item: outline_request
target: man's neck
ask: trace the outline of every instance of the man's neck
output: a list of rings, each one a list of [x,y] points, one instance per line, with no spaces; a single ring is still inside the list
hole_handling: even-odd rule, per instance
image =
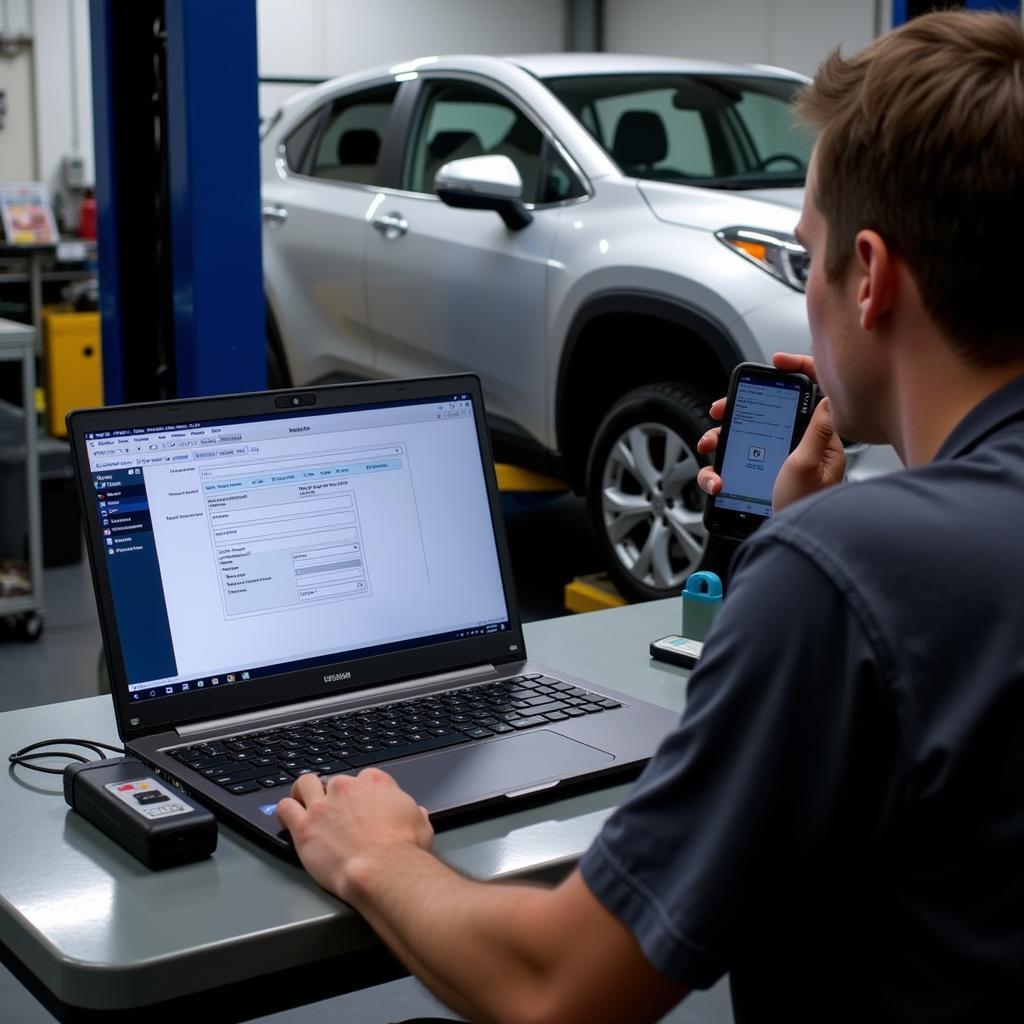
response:
[[[896,386],[897,448],[907,468],[930,463],[948,436],[970,411],[986,398],[1017,377],[1024,376],[1024,359],[993,366],[976,366],[965,362],[945,340],[921,339],[919,343],[902,347],[897,359],[895,379]]]

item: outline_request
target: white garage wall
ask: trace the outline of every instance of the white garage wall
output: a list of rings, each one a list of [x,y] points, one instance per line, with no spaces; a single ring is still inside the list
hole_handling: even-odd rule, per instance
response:
[[[258,0],[259,75],[330,77],[384,63],[394,63],[415,57],[457,52],[506,53],[563,50],[566,36],[565,3],[561,0],[379,0]],[[267,116],[294,88],[264,85],[261,89],[261,115]]]
[[[0,4],[0,33],[11,42],[10,50],[0,51],[0,90],[4,93],[7,109],[6,121],[0,131],[0,180],[11,181],[35,180],[36,171],[35,104],[33,81],[33,55],[31,45],[22,41],[31,38],[29,0],[3,0]]]
[[[63,157],[74,155],[84,159],[87,180],[91,181],[93,162],[91,79],[88,0],[0,0],[0,30],[27,38],[31,44],[18,55],[17,62],[31,62],[24,75],[24,86],[10,100],[19,119],[29,111],[34,130],[0,136],[0,146],[20,149],[18,154],[4,153],[0,165],[0,176],[38,179],[47,184],[56,209],[64,213],[64,222],[77,225],[77,204],[82,194],[69,195],[63,186]]]
[[[37,119],[36,125],[39,173],[67,225],[77,227],[79,193],[69,193],[63,186],[63,158],[71,155],[84,158],[86,181],[93,182],[93,118],[91,84],[91,56],[88,0],[31,0]]]
[[[32,53],[30,48],[22,48],[13,54],[0,53],[0,91],[3,95],[6,113],[0,126],[0,181],[34,181],[36,176],[35,108],[32,78]]]
[[[794,0],[619,0],[605,0],[605,49],[614,52],[656,54],[744,62],[773,64],[810,74],[831,49],[840,44],[847,52],[859,49],[875,38],[876,18],[883,29],[891,25],[891,0]]]

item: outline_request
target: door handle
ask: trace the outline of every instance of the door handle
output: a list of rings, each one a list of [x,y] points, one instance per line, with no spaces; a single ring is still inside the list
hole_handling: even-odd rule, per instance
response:
[[[264,220],[282,223],[287,220],[288,212],[286,208],[278,205],[265,205],[262,209],[262,215]]]
[[[405,235],[408,230],[408,223],[400,213],[392,213],[375,218],[372,222],[373,227],[387,239],[395,239]]]

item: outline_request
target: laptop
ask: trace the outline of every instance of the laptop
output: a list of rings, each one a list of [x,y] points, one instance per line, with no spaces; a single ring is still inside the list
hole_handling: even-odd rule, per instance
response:
[[[514,802],[618,773],[638,771],[677,720],[675,713],[528,662],[516,601],[479,382],[472,374],[425,379],[360,383],[76,411],[67,417],[118,729],[126,750],[236,826],[283,854],[292,847],[274,812],[299,773],[354,773],[371,764],[387,770],[435,819],[493,805],[504,810]]]

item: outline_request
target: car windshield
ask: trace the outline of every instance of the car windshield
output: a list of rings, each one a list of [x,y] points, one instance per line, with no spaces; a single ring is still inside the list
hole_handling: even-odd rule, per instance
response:
[[[544,82],[611,156],[625,174],[639,178],[726,189],[803,186],[813,140],[811,134],[794,121],[792,101],[801,84],[792,80],[766,77],[707,74],[618,74],[547,78]]]

